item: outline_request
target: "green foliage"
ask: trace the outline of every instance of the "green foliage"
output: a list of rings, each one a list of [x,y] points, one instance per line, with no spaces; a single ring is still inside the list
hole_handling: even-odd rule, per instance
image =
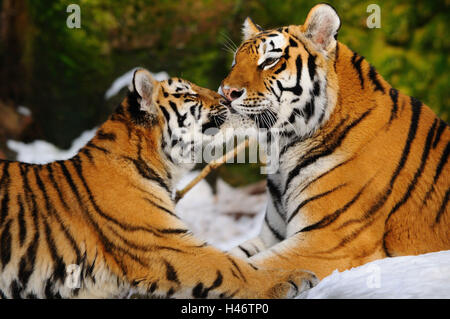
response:
[[[172,76],[181,76],[208,88],[217,89],[229,69],[233,55],[227,48],[230,37],[238,46],[240,42],[242,21],[248,16],[264,28],[269,28],[292,24],[302,24],[309,10],[318,1],[300,0],[187,0],[181,1],[159,0],[82,0],[78,2],[81,8],[81,29],[70,29],[66,27],[67,12],[66,7],[74,0],[27,1],[34,36],[28,38],[26,61],[30,74],[26,75],[28,90],[26,105],[32,107],[43,132],[43,137],[64,147],[83,130],[100,123],[122,97],[116,97],[110,101],[104,101],[103,95],[114,79],[135,66],[144,66],[154,72],[165,70]],[[343,22],[338,39],[366,58],[388,82],[405,93],[417,97],[434,109],[444,120],[450,119],[448,82],[449,66],[449,1],[409,1],[405,0],[377,1],[381,8],[381,29],[370,29],[365,25],[368,14],[365,8],[374,1],[349,0],[332,2]]]

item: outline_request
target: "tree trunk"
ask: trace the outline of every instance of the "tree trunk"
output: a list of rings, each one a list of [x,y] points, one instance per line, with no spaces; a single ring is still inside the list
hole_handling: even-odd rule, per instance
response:
[[[4,0],[0,2],[2,6],[0,16],[0,99],[7,103],[19,104],[23,101],[26,87],[26,80],[27,76],[24,64],[24,54],[26,51],[27,40],[29,39],[29,18],[26,0]]]

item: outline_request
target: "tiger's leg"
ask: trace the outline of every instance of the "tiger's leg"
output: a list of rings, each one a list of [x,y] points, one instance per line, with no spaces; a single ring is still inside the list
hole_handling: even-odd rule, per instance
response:
[[[280,214],[279,214],[274,206],[271,198],[269,196],[268,206],[265,215],[264,220],[260,234],[258,236],[248,240],[229,251],[232,255],[244,258],[248,258],[273,246],[285,239],[286,225]]]
[[[251,263],[260,267],[275,269],[306,269],[315,273],[321,279],[329,275],[336,269],[340,271],[361,265],[373,260],[386,257],[382,248],[382,240],[370,240],[371,245],[366,245],[357,241],[350,245],[344,246],[348,238],[344,236],[333,239],[333,234],[321,233],[319,231],[316,233],[297,233],[276,245],[248,259]]]
[[[267,298],[287,298],[294,297],[300,292],[313,286],[317,283],[317,278],[311,272],[299,270],[268,270],[258,268],[240,258],[232,257],[211,246],[201,244],[190,235],[183,234],[165,242],[165,247],[160,247],[164,250],[149,254],[142,261],[142,267],[133,262],[132,267],[126,267],[133,272],[126,274],[130,281],[136,283],[135,287],[142,293],[148,292],[154,295],[182,298]]]

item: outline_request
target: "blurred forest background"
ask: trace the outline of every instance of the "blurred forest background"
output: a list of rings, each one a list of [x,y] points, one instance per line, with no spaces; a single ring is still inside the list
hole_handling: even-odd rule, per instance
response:
[[[240,44],[242,22],[248,16],[265,29],[292,24],[302,24],[308,12],[319,1],[303,0],[116,0],[0,0],[0,158],[15,158],[5,145],[7,139],[27,141],[44,139],[62,148],[68,148],[74,138],[104,121],[124,96],[123,92],[110,99],[104,99],[105,92],[116,78],[137,66],[144,66],[153,72],[166,71],[171,76],[181,76],[198,84],[215,90],[230,68],[232,55],[226,48],[229,39]],[[342,20],[339,40],[366,58],[396,88],[423,101],[448,122],[450,115],[449,71],[450,47],[450,0],[421,1],[401,0],[380,1],[342,0],[328,2],[336,8]],[[228,165],[217,172],[233,185],[253,182],[261,177],[257,165]],[[381,29],[370,29],[366,27],[367,5],[375,3],[381,7]],[[81,29],[71,29],[66,26],[67,5],[77,3],[81,9]],[[25,111],[20,106],[26,106],[32,113]]]

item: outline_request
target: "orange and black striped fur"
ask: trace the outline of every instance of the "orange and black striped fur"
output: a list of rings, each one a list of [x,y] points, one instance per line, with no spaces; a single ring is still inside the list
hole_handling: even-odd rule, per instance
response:
[[[267,270],[259,269],[245,261],[222,252],[195,238],[175,214],[171,195],[177,178],[190,164],[178,164],[176,152],[171,152],[180,143],[191,145],[197,143],[198,135],[212,127],[220,128],[227,111],[220,103],[218,94],[177,78],[161,82],[154,81],[148,71],[140,69],[134,73],[133,86],[128,95],[112,116],[101,126],[96,135],[74,158],[45,165],[36,165],[14,162],[0,161],[0,298],[109,297],[122,297],[134,292],[139,294],[172,297],[289,297],[315,281],[310,272]],[[205,135],[204,140],[212,139],[211,135]]]
[[[322,278],[330,274],[334,269],[345,270],[373,260],[392,256],[411,255],[450,249],[450,216],[448,207],[450,179],[448,160],[450,148],[450,130],[448,125],[434,114],[431,109],[415,98],[404,95],[389,85],[364,58],[336,40],[340,19],[331,5],[319,4],[311,10],[304,25],[296,25],[265,31],[248,19],[244,25],[244,41],[237,50],[231,71],[222,83],[221,93],[227,97],[232,111],[252,120],[261,130],[266,128],[278,133],[280,146],[278,171],[268,176],[269,204],[261,236],[242,245],[233,251],[238,255],[251,257],[252,262],[264,266],[309,269]]]

